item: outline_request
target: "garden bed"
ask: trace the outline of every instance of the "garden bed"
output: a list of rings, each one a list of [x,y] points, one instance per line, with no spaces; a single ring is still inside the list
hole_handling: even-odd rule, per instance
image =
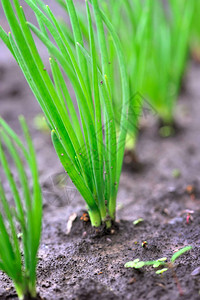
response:
[[[88,224],[80,220],[81,210],[85,208],[84,202],[71,184],[69,179],[65,177],[67,187],[58,184],[59,175],[63,170],[51,144],[50,135],[36,130],[33,125],[33,118],[40,110],[37,104],[17,67],[13,62],[8,64],[5,58],[0,64],[0,78],[1,82],[0,91],[1,115],[17,132],[18,122],[16,116],[23,113],[28,121],[36,148],[44,197],[44,212],[43,235],[39,254],[38,277],[38,291],[42,299],[177,299],[199,299],[200,281],[200,274],[194,276],[190,274],[200,265],[199,251],[200,243],[200,234],[199,230],[200,218],[199,208],[200,204],[200,136],[199,132],[200,124],[199,112],[200,108],[200,67],[191,63],[190,69],[186,79],[184,92],[180,97],[177,112],[177,119],[180,129],[176,135],[170,138],[162,139],[158,134],[156,121],[151,117],[143,121],[147,124],[140,135],[136,150],[143,167],[137,174],[125,168],[122,174],[118,198],[117,224],[112,234],[91,233]],[[176,272],[184,295],[180,297],[180,292],[170,270],[162,276],[156,275],[152,268],[142,269],[138,271],[124,268],[125,263],[136,258],[144,260],[155,259],[165,256],[170,258],[175,249],[179,249],[187,245],[192,245],[193,249],[179,258],[176,262]],[[0,299],[15,299],[16,295],[10,282],[4,274],[0,273]],[[67,223],[69,218],[73,213],[77,213],[77,218],[74,222],[71,233],[67,236]],[[193,219],[187,223],[187,210],[194,210]],[[145,220],[135,227],[132,222],[141,217]],[[180,172],[178,178],[173,177],[175,168]],[[149,244],[144,249],[141,245],[144,240]]]

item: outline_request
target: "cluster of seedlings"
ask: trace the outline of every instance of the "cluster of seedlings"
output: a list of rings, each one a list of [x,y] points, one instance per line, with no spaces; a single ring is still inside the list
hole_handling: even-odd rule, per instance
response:
[[[23,8],[18,0],[0,0],[10,28],[8,35],[0,26],[0,37],[15,58],[43,112],[51,132],[53,145],[66,172],[86,202],[91,225],[97,227],[103,224],[109,229],[115,220],[117,194],[125,149],[132,151],[135,145],[143,103],[146,98],[165,126],[172,126],[174,119],[174,110],[187,62],[187,55],[190,47],[194,55],[199,56],[200,43],[199,0],[168,0],[165,6],[161,0],[106,1],[85,0],[85,9],[75,7],[73,0],[56,0],[70,18],[71,27],[62,20],[56,18],[51,9],[41,0],[23,0],[36,16],[38,27],[27,21]],[[29,296],[36,297],[36,277],[37,253],[40,241],[42,217],[42,200],[34,148],[24,119],[20,118],[27,146],[19,138],[1,118],[0,161],[9,185],[14,203],[11,204],[0,182],[0,268],[13,280],[19,299]],[[144,262],[137,260],[127,263],[126,267],[140,268],[147,265],[165,267],[156,273],[162,273],[168,269],[169,265],[163,258],[155,261]],[[45,66],[34,40],[34,34],[40,39],[47,49],[49,56],[49,66]],[[171,264],[179,256],[191,248],[186,247],[172,257]],[[15,164],[17,182],[14,178],[12,169]],[[12,158],[13,163],[9,164],[6,153]],[[27,175],[24,168],[30,170]]]

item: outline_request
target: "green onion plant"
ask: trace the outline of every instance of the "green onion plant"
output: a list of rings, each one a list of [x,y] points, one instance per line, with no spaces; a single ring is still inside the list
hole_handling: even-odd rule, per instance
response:
[[[143,89],[145,77],[145,71],[147,66],[150,43],[150,36],[149,32],[151,27],[150,25],[151,19],[151,0],[140,1],[136,0],[117,1],[115,0],[104,0],[99,3],[102,10],[114,27],[118,35],[121,42],[125,59],[129,85],[129,95],[130,99],[126,99],[130,106],[128,124],[128,131],[126,141],[126,150],[133,150],[136,141],[139,125],[139,120],[142,113],[142,107],[144,100],[143,93]],[[110,78],[110,85],[111,85],[114,114],[117,121],[116,125],[118,131],[118,126],[120,123],[121,113],[120,111],[122,94],[120,77],[117,53],[115,50],[115,46],[112,37],[112,33],[108,31],[106,41],[108,51]],[[87,17],[82,8],[82,4],[77,4],[77,15],[87,46],[89,43],[89,30],[85,25],[87,21]],[[73,40],[69,25],[61,21],[63,28],[70,43]],[[69,13],[65,4],[65,0],[55,0],[63,7],[65,7],[66,12]],[[98,55],[97,58],[99,63]]]
[[[194,4],[194,11],[192,19],[191,36],[191,50],[194,57],[197,58],[198,61],[200,61],[200,22],[199,18],[200,12],[200,2],[195,0],[193,0]]]
[[[142,114],[142,107],[144,103],[144,82],[148,61],[150,41],[152,6],[151,0],[140,1],[136,0],[117,1],[113,0],[105,0],[101,2],[102,9],[103,9],[115,28],[118,34],[123,47],[123,51],[125,55],[129,84],[130,104],[128,124],[128,132],[126,142],[126,150],[130,151],[134,148],[139,128],[139,121]],[[117,59],[111,38],[108,38],[112,77],[112,88],[114,92],[113,99],[116,108],[115,113],[117,116],[117,107],[120,105],[119,100],[120,91],[119,86],[120,79],[118,75],[116,61]]]
[[[128,123],[129,93],[129,84],[125,66],[125,61],[119,39],[111,23],[99,7],[98,0],[92,0],[90,5],[86,0],[87,27],[89,43],[88,48],[84,45],[82,27],[80,23],[73,0],[59,1],[68,13],[73,34],[68,36],[65,28],[54,15],[50,7],[45,5],[42,0],[24,0],[35,14],[38,22],[38,27],[27,21],[23,9],[18,0],[0,0],[11,31],[7,34],[0,26],[0,37],[7,46],[17,61],[29,85],[40,105],[52,130],[52,140],[57,153],[64,168],[86,202],[92,226],[98,227],[103,223],[110,227],[115,218],[116,200],[123,158]],[[109,66],[109,56],[107,46],[107,38],[108,32],[112,39],[117,55],[121,78],[120,85],[121,89],[120,124],[117,129],[112,99],[112,77]],[[42,41],[49,53],[52,80],[43,62],[35,43],[33,33]]]
[[[193,14],[194,5],[194,1],[176,0],[168,0],[165,6],[164,2],[159,0],[151,1],[152,5],[153,17],[152,15],[153,25],[151,41],[152,41],[151,49],[149,53],[149,60],[148,69],[145,75],[145,94],[149,101],[156,111],[163,123],[171,125],[174,121],[174,111],[176,102],[180,89],[181,83],[186,66],[190,35],[190,31]]]
[[[194,7],[194,1],[180,0],[156,1],[143,0],[145,1],[135,0],[118,1],[112,0],[103,0],[100,4],[102,9],[107,17],[111,22],[119,36],[125,57],[129,83],[130,106],[128,124],[128,132],[126,142],[126,149],[129,151],[133,149],[135,144],[139,127],[139,123],[142,113],[142,106],[146,105],[157,113],[163,124],[169,125],[173,125],[175,116],[174,117],[175,107],[187,62],[187,56],[189,45],[191,25],[193,19]],[[113,93],[112,100],[114,104],[114,113],[117,119],[121,96],[120,81],[118,69],[116,53],[110,33],[108,32],[107,43],[110,63],[111,85]],[[88,30],[84,26],[84,14],[81,9],[78,9],[78,18],[83,29],[84,37],[88,44]],[[70,42],[72,39],[70,33],[69,25],[64,27],[68,28],[67,35]],[[65,0],[59,0],[58,2],[64,7]]]
[[[189,47],[190,33],[194,12],[194,1],[180,0],[173,0],[163,1],[157,0],[153,1],[127,0],[126,1],[104,0],[102,3],[102,7],[113,24],[120,37],[125,55],[129,82],[131,100],[129,114],[129,128],[126,147],[129,150],[133,148],[139,125],[139,120],[142,113],[142,105],[146,104],[156,112],[164,124],[172,124],[174,120],[174,114],[176,102],[180,89],[182,80],[187,63],[187,56]],[[115,86],[119,81],[116,77],[116,68],[114,62],[112,66],[113,89],[116,93],[113,100],[116,104],[118,98],[119,92]],[[115,61],[115,54],[112,50],[112,42],[109,46],[111,61]],[[196,3],[196,6],[200,5]]]
[[[1,117],[0,119],[0,164],[2,172],[9,185],[9,191],[14,201],[13,206],[10,200],[0,179],[0,269],[8,275],[12,279],[19,299],[24,299],[27,297],[36,298],[36,278],[37,254],[40,242],[42,218],[42,200],[35,154],[33,146],[25,120],[21,116],[20,120],[26,142],[26,146]],[[14,170],[16,174],[13,176]],[[25,166],[28,171],[25,171]],[[12,165],[10,162],[12,159]]]

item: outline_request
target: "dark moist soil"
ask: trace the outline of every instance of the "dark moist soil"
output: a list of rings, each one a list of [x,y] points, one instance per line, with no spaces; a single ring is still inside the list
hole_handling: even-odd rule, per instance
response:
[[[145,116],[142,121],[142,129],[136,149],[137,158],[143,167],[134,172],[125,166],[122,173],[118,198],[117,221],[111,233],[91,230],[90,224],[80,220],[80,212],[86,208],[84,202],[67,177],[63,175],[63,170],[51,144],[50,134],[36,130],[33,124],[33,119],[41,111],[24,80],[14,61],[6,56],[0,45],[0,115],[20,134],[17,115],[24,114],[30,127],[37,153],[44,199],[44,212],[43,233],[39,253],[38,276],[38,291],[42,299],[132,299],[163,299],[200,299],[200,261],[200,166],[200,120],[199,116],[200,108],[200,67],[191,63],[185,82],[185,92],[180,97],[176,115],[176,122],[181,129],[175,136],[164,139],[159,136],[156,115]],[[193,249],[178,259],[175,264],[175,271],[181,287],[177,287],[172,270],[168,271],[161,276],[155,274],[155,270],[150,267],[139,270],[125,269],[124,264],[128,261],[138,258],[142,260],[157,259],[166,256],[169,260],[174,251],[188,245],[192,245]],[[15,292],[10,280],[4,274],[0,272],[0,299],[17,299]],[[67,235],[68,219],[74,212],[77,216],[72,227],[71,233]],[[187,210],[195,211],[187,225]],[[143,222],[134,227],[133,221],[139,218],[144,218]],[[147,241],[147,247],[142,247],[142,241]],[[180,297],[180,288],[184,295]]]

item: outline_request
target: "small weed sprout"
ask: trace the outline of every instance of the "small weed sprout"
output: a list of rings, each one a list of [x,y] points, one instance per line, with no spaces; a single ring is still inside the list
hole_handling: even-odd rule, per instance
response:
[[[139,223],[144,222],[144,219],[142,218],[138,218],[140,219],[135,219],[137,220],[133,221],[133,225],[138,225]]]
[[[10,188],[10,191],[14,200],[14,205],[11,205],[6,192],[0,179],[0,269],[8,275],[13,281],[19,300],[28,297],[32,298],[36,297],[36,278],[37,254],[40,242],[42,218],[42,200],[35,154],[32,142],[24,118],[21,117],[20,120],[26,142],[26,147],[24,144],[9,126],[0,117],[0,165],[4,173],[4,178],[6,178]],[[29,176],[27,176],[25,169],[25,162],[29,169]],[[11,158],[14,166],[11,168],[9,164]],[[12,175],[14,170],[16,170],[16,176]],[[31,187],[29,182],[32,183]]]
[[[153,266],[153,268],[157,268],[156,269],[161,267],[163,268],[158,270],[157,269],[156,274],[161,274],[166,271],[170,268],[174,267],[174,263],[176,260],[178,258],[186,252],[187,252],[193,248],[191,246],[187,246],[179,250],[173,254],[170,260],[170,262],[167,262],[167,258],[165,257],[156,260],[150,261],[141,261],[138,259],[133,260],[135,261],[130,261],[125,264],[125,267],[128,268],[133,268],[137,269],[141,268],[145,266]]]

